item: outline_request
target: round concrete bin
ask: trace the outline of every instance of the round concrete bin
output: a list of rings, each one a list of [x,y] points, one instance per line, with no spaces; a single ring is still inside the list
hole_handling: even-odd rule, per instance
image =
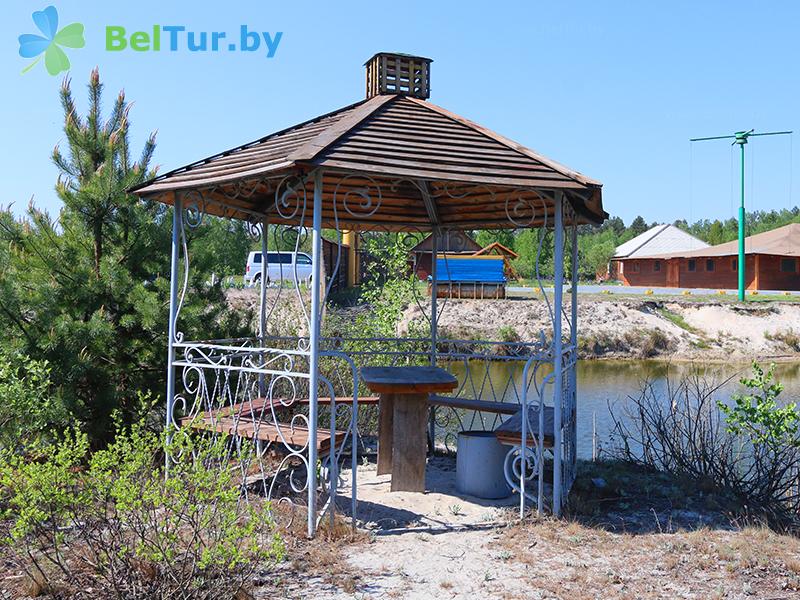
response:
[[[457,490],[462,493],[485,499],[496,499],[508,497],[511,493],[511,489],[507,483],[504,474],[504,462],[508,449],[497,440],[493,431],[463,431],[458,434],[457,452],[456,483]]]

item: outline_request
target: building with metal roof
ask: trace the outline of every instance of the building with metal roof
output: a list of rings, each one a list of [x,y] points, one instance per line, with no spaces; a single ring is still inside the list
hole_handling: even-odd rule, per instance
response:
[[[702,249],[709,247],[707,243],[671,224],[659,224],[630,240],[618,246],[614,255],[614,259],[628,258],[673,252],[679,252]]]
[[[722,244],[694,249],[674,250],[657,253],[637,254],[619,259],[619,278],[627,285],[662,287],[708,288],[717,289],[736,289],[738,277],[738,241],[734,240]],[[800,254],[800,224],[794,223],[773,230],[749,236],[745,240],[745,276],[746,288],[750,290],[800,290],[800,277],[798,266]]]
[[[708,244],[675,226],[671,224],[661,224],[653,227],[617,247],[614,255],[609,264],[609,279],[626,281],[621,272],[623,268],[622,260],[670,252],[688,251],[707,248]]]

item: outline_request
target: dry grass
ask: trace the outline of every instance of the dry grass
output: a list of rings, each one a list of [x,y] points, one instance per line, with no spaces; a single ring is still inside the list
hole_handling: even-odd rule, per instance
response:
[[[346,561],[346,554],[354,546],[369,543],[369,535],[354,529],[338,515],[332,529],[327,518],[323,519],[314,539],[308,539],[306,533],[306,514],[302,508],[296,508],[291,513],[288,506],[279,504],[275,506],[276,520],[287,527],[281,531],[286,548],[287,561],[274,572],[266,574],[255,591],[254,598],[293,598],[302,596],[310,580],[316,579],[323,584],[350,594],[356,591],[362,574]]]
[[[574,522],[547,520],[510,527],[497,543],[526,566],[525,573],[531,588],[545,592],[544,597],[567,598],[574,600],[604,599],[709,598],[800,598],[800,540],[761,528],[747,528],[736,531],[700,529],[689,532],[635,534],[615,533]]]

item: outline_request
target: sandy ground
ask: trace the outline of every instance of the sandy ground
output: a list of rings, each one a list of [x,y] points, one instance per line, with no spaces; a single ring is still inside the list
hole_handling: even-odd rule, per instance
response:
[[[524,565],[510,566],[506,551],[499,547],[490,547],[502,537],[500,531],[517,515],[518,495],[498,500],[486,500],[460,493],[455,486],[455,460],[451,457],[434,457],[427,460],[426,493],[390,492],[391,475],[378,476],[375,464],[361,465],[358,470],[358,519],[360,527],[370,532],[370,543],[346,551],[346,562],[361,575],[358,590],[349,593],[323,584],[313,593],[315,597],[339,600],[358,598],[405,598],[414,599],[447,598],[502,598],[506,592],[517,598],[526,590],[520,575],[525,571]],[[349,486],[341,490],[341,505],[348,506]],[[350,480],[350,471],[341,473],[344,480]]]
[[[377,477],[374,466],[359,467],[360,524],[369,532],[359,542],[336,546],[337,558],[329,563],[329,571],[305,576],[295,571],[280,592],[270,591],[269,598],[316,598],[325,600],[434,599],[549,600],[612,600],[800,599],[800,540],[759,529],[739,529],[718,514],[673,507],[640,499],[640,506],[614,510],[587,521],[528,517],[524,523],[518,521],[514,497],[504,501],[484,501],[457,493],[454,486],[453,460],[445,457],[429,461],[426,494],[390,493],[386,476]]]
[[[518,497],[511,496],[498,500],[486,500],[460,493],[456,488],[455,462],[453,458],[436,456],[429,458],[426,473],[426,490],[425,494],[406,492],[390,492],[391,475],[377,475],[376,465],[372,463],[360,466],[358,470],[358,520],[361,527],[383,535],[399,529],[408,530],[443,530],[505,522],[509,507],[519,506]],[[351,495],[347,483],[340,492],[340,505],[349,511],[348,500]],[[350,470],[342,472],[342,479],[348,483],[351,479]]]

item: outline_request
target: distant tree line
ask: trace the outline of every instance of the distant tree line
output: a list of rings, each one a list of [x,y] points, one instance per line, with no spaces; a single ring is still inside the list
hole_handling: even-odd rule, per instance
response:
[[[712,245],[716,245],[737,239],[738,233],[738,219],[730,218],[723,221],[705,219],[689,224],[684,220],[674,221],[676,226]],[[766,211],[754,211],[746,214],[746,235],[748,236],[760,233],[784,226],[788,224],[800,222],[800,208],[795,208]]]
[[[591,280],[605,273],[608,264],[618,246],[659,224],[655,222],[649,223],[641,216],[635,217],[627,226],[619,216],[612,216],[599,226],[586,225],[579,227],[579,276],[581,280]],[[514,265],[523,278],[535,278],[541,232],[534,230],[503,230],[499,231],[477,231],[474,236],[477,242],[483,246],[496,241],[515,251],[519,256]],[[716,245],[737,239],[738,233],[738,221],[734,217],[724,220],[701,219],[690,224],[685,220],[676,220],[674,225],[711,245]],[[746,218],[746,235],[753,235],[800,221],[800,208],[795,207],[790,209],[748,212]],[[552,232],[546,232],[538,262],[540,276],[547,278],[552,277],[553,269]],[[567,255],[567,268],[570,259]]]

